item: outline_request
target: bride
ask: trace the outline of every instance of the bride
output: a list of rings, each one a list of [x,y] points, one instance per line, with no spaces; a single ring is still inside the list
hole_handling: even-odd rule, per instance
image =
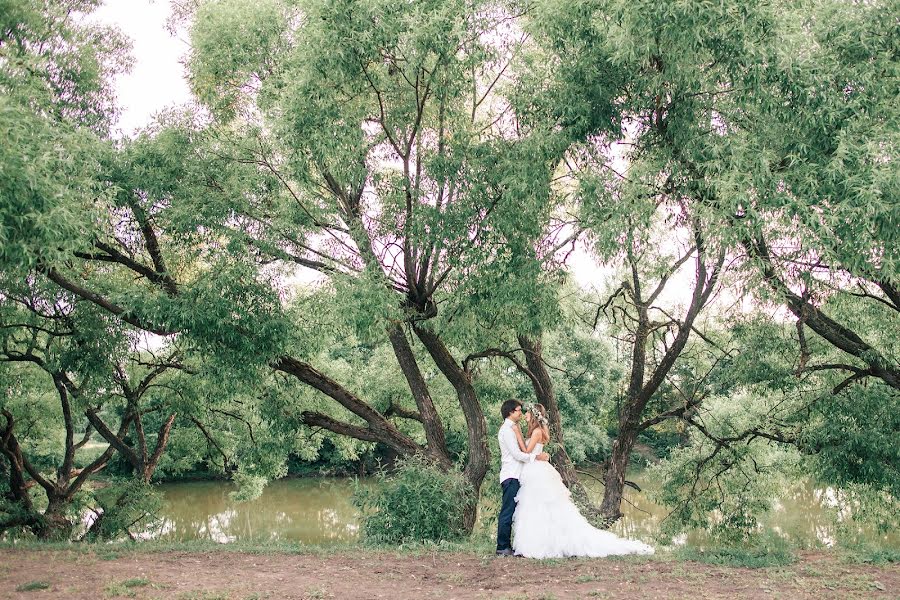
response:
[[[569,491],[563,483],[559,474],[548,461],[534,461],[524,465],[520,478],[521,487],[516,498],[517,503],[513,519],[513,548],[515,554],[531,558],[592,557],[627,554],[653,554],[653,548],[642,542],[620,538],[614,534],[591,526],[571,500]],[[523,452],[536,454],[542,452],[543,446],[549,442],[549,423],[545,408],[539,404],[535,404],[527,411],[525,418],[528,424],[527,443],[523,440],[520,428],[514,427],[520,448]]]

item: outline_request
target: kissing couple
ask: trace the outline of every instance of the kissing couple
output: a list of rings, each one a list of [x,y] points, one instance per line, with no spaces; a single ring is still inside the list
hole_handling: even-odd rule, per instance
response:
[[[549,422],[545,407],[537,403],[525,409],[520,401],[511,398],[501,405],[501,415],[504,420],[498,433],[501,461],[500,477],[502,492],[502,503],[498,521],[497,544],[496,554],[500,556],[521,556],[531,558],[594,557],[628,554],[653,554],[653,547],[638,541],[620,538],[612,533],[595,528],[580,514],[559,474],[549,461],[550,457],[542,448],[550,441]],[[519,423],[524,417],[528,427],[524,438]]]

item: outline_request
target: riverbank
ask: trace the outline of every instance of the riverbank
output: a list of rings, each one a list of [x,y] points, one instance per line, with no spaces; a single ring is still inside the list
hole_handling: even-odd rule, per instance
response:
[[[0,547],[0,598],[17,599],[67,598],[77,600],[125,598],[194,600],[305,599],[417,599],[552,600],[642,598],[646,599],[711,598],[789,598],[793,599],[900,598],[900,564],[875,565],[854,563],[835,552],[801,552],[791,565],[756,569],[717,566],[690,561],[680,561],[666,556],[538,561],[516,558],[498,558],[487,552],[408,551],[398,552],[352,548],[314,550],[304,553],[225,551],[213,548],[188,551],[158,547],[149,551],[110,547],[37,549],[6,546]]]

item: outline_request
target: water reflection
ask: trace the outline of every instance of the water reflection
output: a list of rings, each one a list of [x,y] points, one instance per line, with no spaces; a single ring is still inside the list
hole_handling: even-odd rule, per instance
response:
[[[287,541],[323,545],[357,540],[359,535],[358,513],[350,501],[352,482],[346,479],[319,478],[282,480],[270,483],[258,499],[245,503],[233,502],[228,495],[235,488],[228,482],[196,482],[160,485],[166,501],[160,520],[145,536],[179,541],[208,540],[223,543],[238,541]],[[772,511],[763,519],[762,527],[772,531],[801,547],[832,546],[838,537],[835,509],[838,504],[836,490],[798,483],[774,502]],[[667,509],[653,503],[647,496],[659,485],[655,482],[636,477],[644,492],[627,489],[622,517],[611,530],[621,536],[653,542]],[[900,533],[879,534],[868,528],[852,525],[851,534],[858,540],[878,541],[889,546],[900,546]],[[695,531],[672,538],[672,545],[705,545],[705,534]],[[602,485],[588,480],[587,487],[594,497],[601,498]],[[845,528],[851,527],[848,514],[837,514],[837,520]],[[374,485],[374,481],[367,481],[364,485]]]
[[[852,523],[848,509],[835,510],[839,504],[836,491],[832,488],[817,488],[809,482],[799,482],[786,491],[781,497],[773,500],[772,510],[761,518],[761,529],[772,531],[799,547],[830,547],[835,545],[839,536],[844,540],[880,542],[885,545],[900,547],[900,533],[894,532],[879,534],[874,528]],[[635,481],[643,489],[641,493],[627,488],[622,509],[624,516],[613,526],[612,531],[621,536],[651,541],[668,513],[667,509],[650,501],[646,496],[659,488],[660,483],[637,476]],[[704,545],[708,540],[704,532],[695,531],[677,536],[669,542],[673,545]],[[587,486],[594,497],[602,497],[602,485],[588,481]],[[843,527],[842,535],[838,536],[838,527]]]
[[[151,537],[168,540],[209,540],[222,543],[237,541],[292,541],[307,544],[325,544],[355,540],[358,536],[357,511],[350,501],[353,485],[347,480],[321,478],[283,480],[270,483],[258,499],[240,504],[229,498],[235,487],[226,482],[197,482],[166,484],[160,486],[166,500],[161,519],[149,533]]]

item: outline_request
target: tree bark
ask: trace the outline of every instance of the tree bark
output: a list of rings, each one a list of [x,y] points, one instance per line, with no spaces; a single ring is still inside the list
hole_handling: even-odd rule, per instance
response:
[[[161,426],[158,432],[156,445],[153,453],[150,457],[145,459],[142,472],[142,479],[145,483],[149,483],[154,473],[160,459],[167,445],[172,428],[177,414],[173,412]]]
[[[393,324],[388,331],[390,341],[394,350],[395,356],[405,376],[416,403],[420,419],[425,432],[429,453],[441,465],[448,468],[451,463],[447,449],[443,424],[436,410],[427,385],[417,363],[411,347],[400,324]]]
[[[96,410],[92,409],[88,409],[84,413],[95,429],[107,442],[117,452],[131,465],[135,472],[140,473],[142,469],[141,460],[137,453],[124,442],[124,435],[118,435],[112,432],[103,420],[99,416]]]
[[[7,459],[9,467],[8,479],[10,499],[21,506],[24,512],[30,514],[34,513],[33,503],[29,494],[24,476],[25,470],[21,449],[13,430],[15,422],[12,414],[4,409],[2,413],[6,420],[6,425],[0,433],[0,451]]]
[[[63,494],[53,494],[47,499],[49,500],[47,508],[41,517],[36,528],[36,533],[39,538],[43,540],[59,540],[68,539],[72,532],[73,524],[66,518],[65,513],[71,498]]]
[[[413,329],[431,356],[438,368],[453,386],[466,421],[467,427],[469,453],[464,475],[471,486],[473,495],[469,500],[464,515],[464,527],[467,532],[471,532],[474,527],[477,508],[477,501],[483,481],[490,464],[490,457],[487,441],[487,431],[485,418],[469,375],[455,360],[438,335],[422,325],[414,325]]]
[[[380,442],[392,448],[401,454],[427,453],[423,447],[397,429],[387,418],[354,394],[308,364],[288,356],[282,356],[271,363],[272,368],[293,376],[302,382],[318,390],[336,401],[348,410],[365,421],[365,427],[343,423],[325,415],[307,411],[302,414],[303,421],[309,425],[320,426],[334,432],[366,441]]]
[[[542,359],[542,343],[539,338],[535,339],[519,334],[518,340],[525,354],[527,367],[531,374],[530,379],[539,402],[546,408],[551,436],[551,441],[555,442],[555,449],[551,457],[551,462],[558,471],[563,482],[569,489],[573,498],[579,506],[583,515],[592,520],[603,516],[600,508],[591,499],[585,487],[579,479],[575,467],[566,451],[559,407],[550,375]]]
[[[524,352],[528,369],[533,375],[532,384],[539,402],[545,407],[548,415],[551,440],[555,443],[556,449],[551,459],[552,463],[558,471],[565,485],[571,489],[573,485],[580,486],[575,468],[565,449],[564,435],[559,407],[551,379],[542,358],[542,343],[540,338],[532,339],[524,335],[519,335],[518,340]]]

